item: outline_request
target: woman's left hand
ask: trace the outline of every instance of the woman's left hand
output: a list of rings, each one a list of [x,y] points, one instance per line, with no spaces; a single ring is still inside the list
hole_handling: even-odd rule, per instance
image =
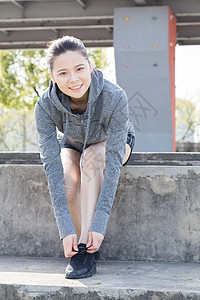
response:
[[[90,254],[95,252],[98,251],[104,238],[104,235],[100,233],[92,231],[90,231],[89,234],[87,246],[87,252],[90,253]]]

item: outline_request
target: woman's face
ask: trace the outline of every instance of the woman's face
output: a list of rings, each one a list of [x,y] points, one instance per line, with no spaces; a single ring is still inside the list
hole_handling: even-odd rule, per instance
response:
[[[68,51],[54,58],[53,69],[51,74],[51,78],[58,86],[61,91],[65,94],[69,96],[73,99],[82,99],[83,97],[88,91],[91,81],[91,77],[92,67],[90,63],[86,59],[79,51]]]

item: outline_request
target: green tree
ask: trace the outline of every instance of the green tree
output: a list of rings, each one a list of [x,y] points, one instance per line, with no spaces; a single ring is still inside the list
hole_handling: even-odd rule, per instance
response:
[[[47,88],[49,83],[49,76],[47,68],[44,61],[45,57],[44,51],[33,50],[24,51],[26,50],[17,50],[13,51],[9,50],[0,51],[0,103],[4,106],[8,108],[25,109],[32,109],[40,94],[40,92]]]
[[[176,140],[180,142],[185,142],[187,138],[188,138],[194,135],[196,131],[200,124],[200,122],[199,113],[194,104],[190,101],[183,99],[176,99]]]
[[[29,50],[28,51],[22,50],[9,51],[4,50],[0,52],[0,109],[1,113],[0,122],[0,140],[1,144],[0,149],[2,151],[15,151],[13,150],[23,151],[27,150],[30,145],[36,145],[36,136],[34,126],[34,115],[33,110],[35,103],[41,94],[48,86],[50,78],[45,61],[45,51]]]
[[[106,51],[106,48],[90,48],[89,50],[88,48],[88,53],[89,59],[90,59],[93,66],[98,68],[102,70],[104,70],[108,65],[109,67],[108,59]]]

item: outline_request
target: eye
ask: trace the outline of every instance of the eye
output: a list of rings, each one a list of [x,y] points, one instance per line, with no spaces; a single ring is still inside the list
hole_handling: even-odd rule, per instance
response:
[[[62,72],[58,75],[64,76],[67,75],[67,72]]]
[[[80,71],[84,69],[84,67],[79,67],[78,66],[77,71]]]

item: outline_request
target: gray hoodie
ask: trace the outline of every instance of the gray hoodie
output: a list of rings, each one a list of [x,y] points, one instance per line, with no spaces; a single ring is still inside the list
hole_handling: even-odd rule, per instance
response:
[[[91,82],[87,110],[81,115],[72,113],[69,103],[69,98],[61,92],[55,83],[51,82],[49,87],[37,102],[35,108],[35,112],[36,128],[38,132],[41,159],[46,173],[52,203],[61,239],[65,236],[76,232],[69,210],[65,186],[64,182],[63,169],[60,154],[61,148],[66,144],[71,145],[81,151],[83,157],[85,148],[92,144],[104,141],[106,140],[106,165],[103,182],[90,231],[98,232],[105,235],[106,228],[110,212],[114,199],[119,179],[122,162],[125,152],[125,146],[128,132],[134,134],[133,124],[129,122],[128,115],[128,102],[125,92],[119,86],[104,79],[101,71],[97,69],[93,69],[91,76]]]

